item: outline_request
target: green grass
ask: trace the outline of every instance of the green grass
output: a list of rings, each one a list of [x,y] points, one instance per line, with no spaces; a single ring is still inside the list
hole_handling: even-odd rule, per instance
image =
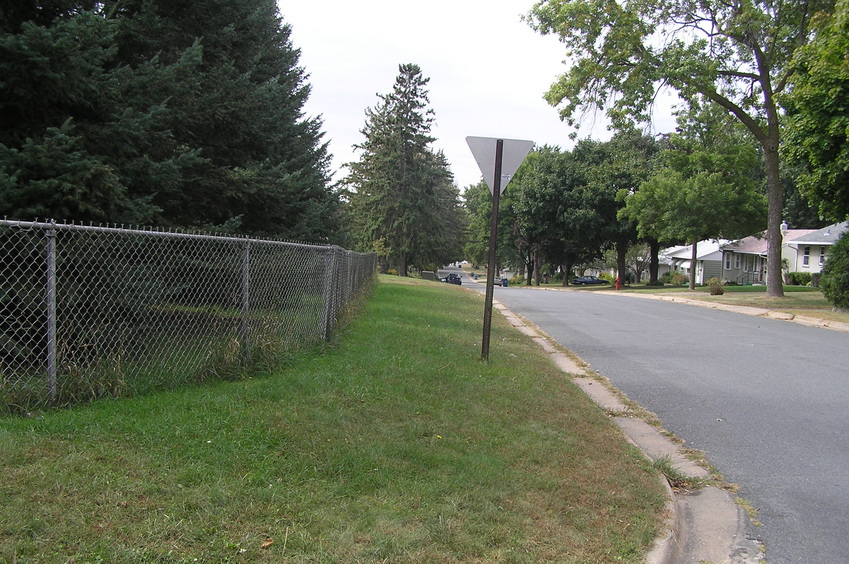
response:
[[[831,303],[826,300],[821,291],[817,288],[802,286],[784,286],[785,297],[779,298],[766,297],[766,286],[725,286],[723,295],[711,296],[707,286],[691,291],[687,286],[679,287],[666,286],[661,288],[640,286],[630,286],[623,291],[677,295],[688,298],[717,303],[763,308],[786,313],[811,317],[832,321],[849,322],[849,313],[835,312]]]
[[[124,400],[107,400],[64,411],[50,411],[31,419],[0,418],[0,561],[17,562],[606,562],[640,562],[659,531],[665,500],[656,469],[622,438],[617,428],[525,337],[495,315],[489,362],[480,361],[481,295],[457,286],[384,277],[360,316],[345,327],[337,343],[323,354],[298,357],[291,365],[266,378],[214,384]]]

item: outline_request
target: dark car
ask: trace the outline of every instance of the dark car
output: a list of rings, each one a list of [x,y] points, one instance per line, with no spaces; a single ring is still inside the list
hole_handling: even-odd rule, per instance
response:
[[[445,282],[458,285],[462,284],[460,275],[456,273],[450,273],[441,279],[444,283]]]
[[[603,279],[601,279],[595,276],[583,276],[573,279],[571,282],[572,285],[580,286],[587,285],[592,285],[609,284],[609,282]]]

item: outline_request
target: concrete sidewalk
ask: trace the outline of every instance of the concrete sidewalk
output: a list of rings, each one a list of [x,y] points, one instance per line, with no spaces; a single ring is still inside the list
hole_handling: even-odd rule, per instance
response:
[[[646,561],[651,564],[694,564],[708,562],[716,564],[746,564],[763,562],[764,554],[761,545],[753,536],[755,528],[745,511],[732,494],[714,485],[709,485],[693,491],[675,492],[665,480],[669,496],[665,531],[657,540]],[[641,417],[640,409],[631,402],[602,377],[587,370],[580,359],[566,352],[540,330],[515,314],[495,300],[494,305],[516,329],[529,336],[543,348],[562,371],[572,376],[575,383],[619,426],[626,438],[638,447],[652,461],[663,459],[678,473],[687,477],[710,481],[711,474],[707,469],[686,457],[678,443]]]

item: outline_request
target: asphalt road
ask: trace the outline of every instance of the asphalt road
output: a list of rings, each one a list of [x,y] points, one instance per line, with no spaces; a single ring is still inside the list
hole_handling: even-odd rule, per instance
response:
[[[763,525],[753,533],[765,544],[769,563],[849,563],[849,335],[787,322],[667,302],[584,291],[551,291],[497,286],[494,299],[538,325],[546,333],[587,362],[631,398],[659,416],[665,428],[685,441],[686,446],[704,451],[708,459],[728,481],[741,485],[739,495],[754,506]],[[464,278],[464,284],[484,288]]]

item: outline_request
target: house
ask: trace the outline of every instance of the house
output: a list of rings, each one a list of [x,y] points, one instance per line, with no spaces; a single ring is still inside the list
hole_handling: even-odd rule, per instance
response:
[[[696,243],[696,269],[695,284],[706,284],[711,277],[722,277],[722,252],[721,247],[730,242],[725,240],[707,240]],[[692,265],[692,245],[669,248],[661,254],[669,261],[669,271],[676,271],[689,276]]]
[[[782,225],[783,242],[781,256],[787,263],[785,270],[789,272],[799,272],[820,273],[824,264],[828,249],[849,227],[849,222],[827,226],[821,230],[807,229],[788,229],[786,223]],[[764,284],[766,280],[768,244],[764,232],[723,246],[723,272],[721,278],[725,281],[741,284]]]
[[[722,281],[740,284],[762,284],[766,283],[768,245],[765,233],[757,234],[723,246],[723,264]],[[787,229],[785,223],[782,228],[784,244],[782,248],[782,258],[787,258],[784,256],[788,242],[810,234],[816,231],[811,229]]]
[[[829,225],[819,230],[811,231],[801,236],[788,240],[786,236],[782,251],[782,258],[789,262],[788,272],[808,272],[813,274],[821,272],[825,262],[829,248],[839,239],[841,235],[849,229],[849,222]]]

